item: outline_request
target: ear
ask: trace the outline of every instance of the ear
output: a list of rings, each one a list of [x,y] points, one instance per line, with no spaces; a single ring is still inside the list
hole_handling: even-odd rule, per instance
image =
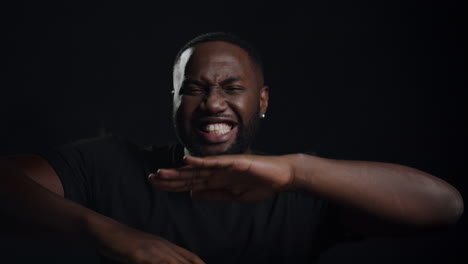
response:
[[[267,108],[268,108],[269,94],[269,88],[268,86],[264,86],[261,88],[260,95],[260,102],[259,100],[260,106],[260,115],[266,114]]]

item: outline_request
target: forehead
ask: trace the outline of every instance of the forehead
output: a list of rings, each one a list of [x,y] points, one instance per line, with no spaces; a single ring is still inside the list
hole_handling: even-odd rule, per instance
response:
[[[238,77],[249,78],[255,77],[258,72],[249,55],[245,50],[231,43],[219,41],[208,42],[200,43],[182,53],[181,59],[185,57],[178,66],[183,68],[185,73],[184,75],[194,78],[203,78],[214,79],[226,77],[233,77],[231,75],[238,75]]]

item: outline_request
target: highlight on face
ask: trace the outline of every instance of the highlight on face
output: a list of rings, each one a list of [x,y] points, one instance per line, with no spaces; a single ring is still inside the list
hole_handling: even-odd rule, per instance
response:
[[[263,76],[261,71],[245,50],[236,45],[221,41],[202,42],[185,50],[181,55],[174,67],[173,78],[174,89],[173,106],[173,121],[177,135],[181,142],[192,155],[203,156],[225,154],[236,154],[248,152],[257,130],[260,115],[266,112],[268,104],[268,87],[263,85]]]

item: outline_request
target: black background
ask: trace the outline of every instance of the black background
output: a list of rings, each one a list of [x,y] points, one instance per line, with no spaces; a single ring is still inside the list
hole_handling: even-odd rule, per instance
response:
[[[270,106],[256,145],[258,149],[278,154],[314,150],[325,157],[393,162],[418,168],[438,176],[457,187],[465,197],[467,193],[466,125],[467,120],[465,60],[466,10],[460,1],[355,1],[335,0],[306,3],[257,1],[257,2],[165,3],[110,2],[106,3],[19,1],[1,4],[2,79],[0,85],[0,155],[26,153],[84,138],[111,133],[122,135],[142,144],[175,141],[171,123],[171,73],[174,56],[184,43],[198,34],[220,30],[233,32],[250,41],[259,49],[266,66],[266,80],[270,88]],[[370,239],[360,242],[339,245],[324,254],[320,263],[339,263],[346,261],[361,263],[462,263],[467,260],[467,223],[465,215],[458,225],[445,231],[415,237]],[[2,255],[12,263],[48,262],[53,263],[80,263],[95,261],[92,250],[57,244],[18,239],[5,235],[0,241]]]

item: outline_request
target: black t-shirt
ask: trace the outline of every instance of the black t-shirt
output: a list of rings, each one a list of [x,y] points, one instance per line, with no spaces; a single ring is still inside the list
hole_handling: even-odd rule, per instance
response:
[[[160,168],[170,168],[182,166],[183,146],[176,144],[165,147],[141,147],[120,138],[110,136],[108,137],[85,140],[57,148],[41,153],[56,171],[63,185],[65,198],[71,200],[132,227],[163,237],[174,243],[195,253],[208,263],[314,263],[322,250],[341,238],[341,229],[336,224],[336,209],[331,204],[311,194],[292,192],[281,192],[266,200],[254,203],[192,200],[187,192],[180,193],[160,191],[148,184],[146,176]],[[103,263],[114,263],[104,259]]]

